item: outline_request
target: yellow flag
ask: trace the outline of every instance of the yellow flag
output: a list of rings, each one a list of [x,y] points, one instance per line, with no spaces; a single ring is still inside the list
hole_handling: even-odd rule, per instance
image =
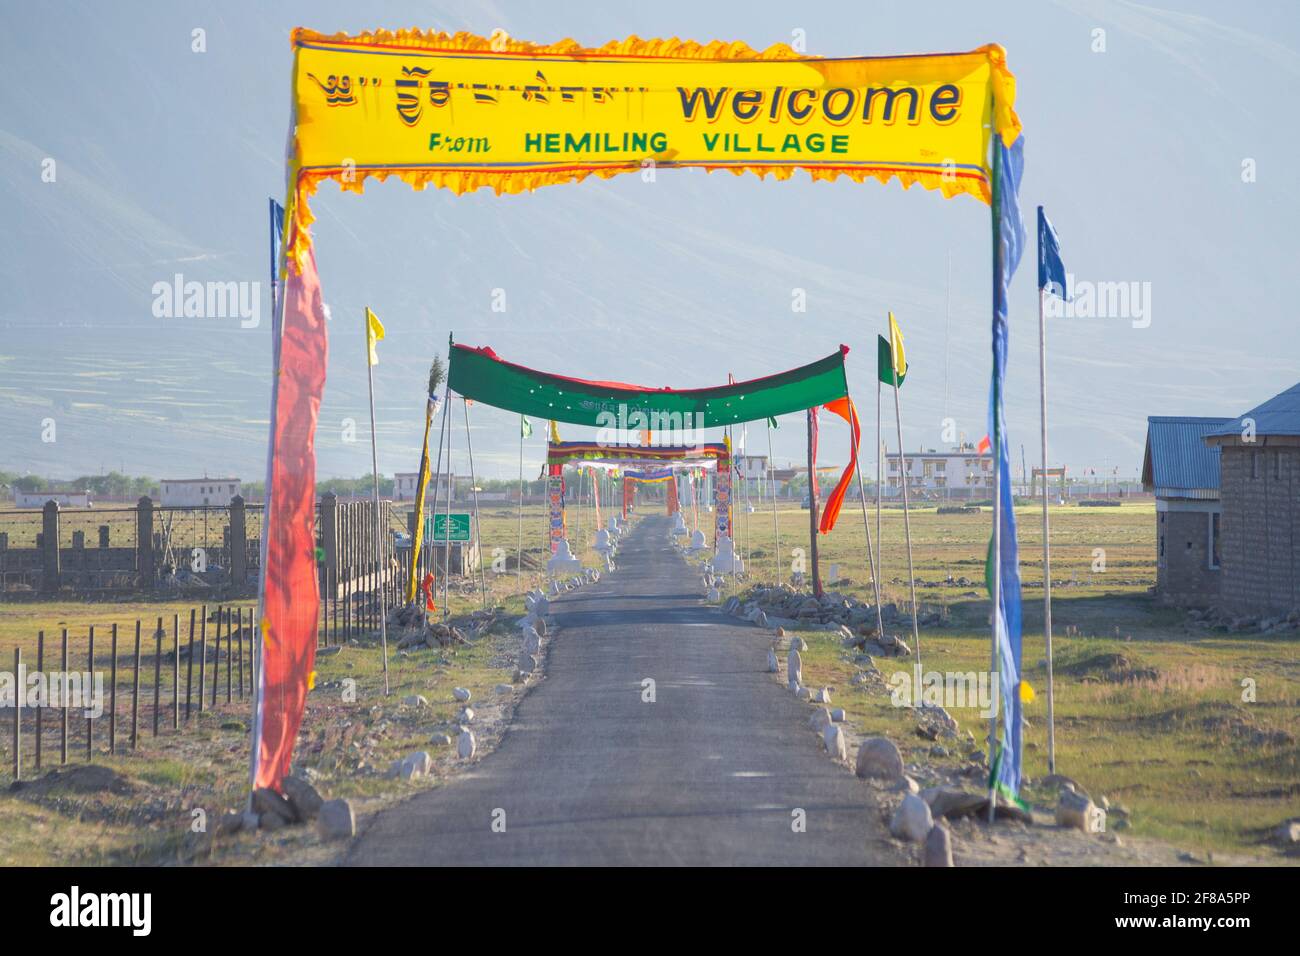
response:
[[[368,356],[369,365],[378,365],[378,357],[376,348],[377,342],[384,339],[385,335],[384,327],[376,315],[367,307],[366,309]]]
[[[1032,703],[1035,699],[1036,695],[1031,685],[1026,681],[1022,681],[1019,690],[1022,703]]]
[[[906,374],[907,370],[902,333],[891,311],[889,316],[892,361],[894,374],[900,380]]]
[[[561,440],[558,431],[557,422],[554,420],[550,420],[550,439],[552,443],[559,444]]]

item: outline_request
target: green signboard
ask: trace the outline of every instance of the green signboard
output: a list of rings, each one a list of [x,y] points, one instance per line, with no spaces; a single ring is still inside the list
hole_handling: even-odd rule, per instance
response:
[[[438,513],[426,520],[425,534],[432,544],[449,540],[453,542],[467,542],[471,540],[471,516],[467,513],[454,513],[448,514]],[[450,532],[448,535],[448,520],[450,524]]]

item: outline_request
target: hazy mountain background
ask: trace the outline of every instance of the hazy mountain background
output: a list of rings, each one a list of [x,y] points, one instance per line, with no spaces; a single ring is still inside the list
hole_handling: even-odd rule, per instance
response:
[[[417,26],[596,44],[627,35],[741,39],[760,49],[805,30],[809,53],[839,55],[965,50],[993,40],[1007,46],[1027,138],[1023,204],[1047,206],[1062,236],[1067,267],[1081,279],[1150,281],[1153,322],[1141,330],[1122,320],[1060,320],[1049,328],[1053,462],[1137,473],[1147,414],[1237,414],[1294,383],[1298,372],[1294,296],[1298,268],[1295,87],[1300,78],[1300,24],[1290,3],[1179,3],[1179,12],[1127,2],[879,3],[517,2],[351,3],[328,2],[6,3],[0,15],[0,469],[65,477],[111,469],[175,478],[217,473],[262,478],[269,386],[266,197],[282,195],[292,26],[332,31]],[[415,470],[427,362],[449,335],[543,370],[658,385],[703,386],[791,367],[850,345],[850,381],[866,419],[872,418],[874,339],[889,308],[901,319],[913,368],[904,391],[905,445],[939,446],[945,412],[974,440],[983,435],[989,366],[989,221],[982,204],[902,188],[669,171],[649,185],[635,175],[501,198],[370,183],[363,198],[325,186],[313,203],[320,270],[332,316],[330,368],[318,439],[321,476],[370,471],[361,309],[371,304],[390,330],[376,374],[381,471]],[[1031,251],[1015,282],[1008,412],[1012,443],[1038,450],[1036,305]],[[261,281],[262,325],[243,330],[236,319],[155,319],[150,288],[180,272],[188,280]],[[517,419],[476,405],[473,438],[479,473],[506,478],[518,469]],[[792,416],[775,435],[777,461],[802,458],[802,424]],[[828,424],[824,458],[844,460],[844,429]],[[808,313],[791,313],[793,288],[807,289]],[[541,459],[541,428],[527,449],[530,473]],[[190,52],[193,28],[206,29],[207,52]],[[950,254],[952,310],[945,335],[946,270]],[[492,289],[506,290],[508,312],[491,311]],[[41,181],[44,158],[57,161],[57,182]],[[1258,182],[1242,183],[1245,158],[1257,162]],[[41,442],[43,419],[54,418],[58,440]],[[342,441],[343,420],[358,422],[356,443]],[[1094,28],[1106,30],[1106,53],[1092,52]],[[766,451],[761,427],[750,447]]]

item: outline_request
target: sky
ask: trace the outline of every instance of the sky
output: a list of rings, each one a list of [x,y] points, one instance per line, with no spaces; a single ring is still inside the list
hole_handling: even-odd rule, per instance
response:
[[[1287,2],[1141,4],[1124,0],[910,4],[714,2],[283,2],[55,3],[0,7],[0,326],[0,469],[65,478],[111,470],[169,478],[264,475],[270,375],[267,198],[283,196],[293,26],[329,32],[415,26],[595,45],[628,35],[741,40],[759,49],[803,35],[809,54],[836,56],[955,51],[1001,42],[1018,81],[1017,109],[1026,133],[1023,208],[1045,205],[1060,234],[1066,268],[1083,282],[1135,282],[1150,296],[1144,318],[1059,316],[1048,321],[1050,464],[1138,474],[1148,414],[1237,415],[1294,384],[1299,367],[1294,302],[1300,193],[1285,165],[1300,153],[1293,90],[1300,78],[1300,20]],[[901,400],[905,447],[944,448],[944,419],[974,442],[984,435],[990,360],[989,210],[973,199],[873,183],[813,183],[801,172],[786,182],[677,170],[496,197],[369,183],[362,197],[326,184],[313,202],[315,245],[331,324],[328,378],[317,437],[320,477],[364,475],[371,470],[362,313],[369,304],[389,329],[374,376],[380,472],[416,470],[428,362],[449,340],[492,347],[506,359],[559,374],[687,388],[753,377],[807,363],[847,343],[849,383],[870,434],[874,417],[874,340],[892,309],[904,330],[911,368]],[[1032,247],[1013,284],[1007,410],[1012,462],[1040,457],[1037,302]],[[260,320],[156,317],[154,286],[179,274],[186,280],[259,283]],[[478,475],[506,479],[519,473],[518,421],[511,413],[475,405],[470,428]],[[772,436],[778,465],[803,459],[802,417],[787,416]],[[847,431],[834,418],[824,425],[822,462],[845,461]],[[541,465],[543,428],[524,448],[529,475]],[[467,471],[463,422],[455,435],[456,470]],[[750,428],[750,452],[767,452],[762,426]],[[807,312],[792,313],[792,289],[806,289]],[[193,30],[204,30],[205,51],[192,50]]]

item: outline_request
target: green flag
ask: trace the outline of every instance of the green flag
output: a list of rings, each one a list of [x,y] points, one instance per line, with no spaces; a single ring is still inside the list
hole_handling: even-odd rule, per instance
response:
[[[768,426],[773,429],[777,429],[779,426],[776,417],[769,416],[767,420]]]
[[[883,336],[878,336],[878,377],[880,382],[887,385],[893,385],[893,358],[889,339]],[[901,387],[907,375],[906,368],[898,379],[897,384]]]
[[[521,437],[525,439],[531,437],[532,431],[531,424],[526,416],[521,416]]]

